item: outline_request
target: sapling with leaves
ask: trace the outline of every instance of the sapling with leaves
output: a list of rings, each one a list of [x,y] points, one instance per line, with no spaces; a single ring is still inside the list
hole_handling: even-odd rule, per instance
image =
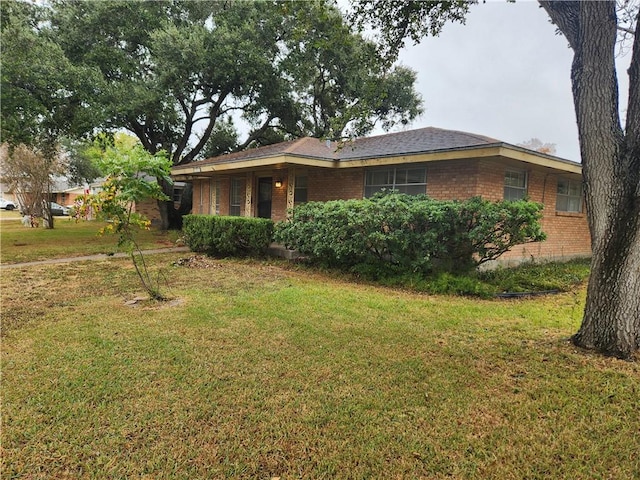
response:
[[[101,190],[97,194],[85,195],[77,212],[77,218],[86,217],[90,214],[108,222],[98,233],[118,235],[118,246],[129,254],[139,278],[150,298],[156,300],[162,300],[166,298],[160,293],[159,282],[152,279],[143,254],[136,240],[136,235],[141,229],[150,229],[151,221],[136,211],[136,204],[146,200],[168,200],[156,179],[161,179],[166,182],[170,182],[170,172],[171,162],[163,151],[152,155],[133,137],[123,134],[117,134],[111,139],[103,136],[96,139],[86,151],[106,177]]]

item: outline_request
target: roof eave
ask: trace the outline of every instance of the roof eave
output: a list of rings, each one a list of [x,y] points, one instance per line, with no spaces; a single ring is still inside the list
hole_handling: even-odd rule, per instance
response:
[[[417,152],[371,156],[338,160],[331,158],[322,158],[293,154],[282,154],[233,161],[202,164],[196,163],[172,168],[172,176],[176,179],[190,180],[200,177],[207,177],[217,173],[230,173],[235,171],[256,169],[269,167],[274,168],[283,168],[288,165],[327,168],[351,168],[429,162],[478,158],[501,157],[566,172],[580,174],[582,170],[582,164],[564,159],[501,142],[497,143],[460,147],[422,152]]]

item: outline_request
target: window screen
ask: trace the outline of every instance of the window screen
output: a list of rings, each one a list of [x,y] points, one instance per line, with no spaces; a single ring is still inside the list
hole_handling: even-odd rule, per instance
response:
[[[370,170],[365,173],[365,196],[367,199],[383,189],[390,190],[395,190],[399,192],[412,195],[426,194],[426,167],[389,167],[391,168]]]
[[[564,212],[582,212],[582,185],[580,181],[559,178],[557,186],[556,210]]]
[[[527,173],[524,171],[514,171],[505,171],[504,192],[504,199],[510,201],[520,200],[526,197],[527,193]]]

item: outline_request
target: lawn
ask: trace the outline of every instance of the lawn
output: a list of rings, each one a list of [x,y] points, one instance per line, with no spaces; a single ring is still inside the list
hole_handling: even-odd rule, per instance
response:
[[[117,251],[117,235],[98,235],[99,230],[106,225],[102,222],[90,221],[82,221],[78,222],[68,217],[55,217],[53,229],[25,227],[20,221],[20,215],[16,212],[6,212],[0,209],[0,263],[14,263],[36,261],[52,258],[69,257],[98,254],[110,254]],[[154,229],[141,232],[139,239],[141,247],[145,249],[173,246],[178,236],[176,232],[163,232]]]
[[[272,261],[209,260],[175,263],[188,253],[149,256],[152,269],[162,269],[171,302],[126,304],[139,290],[135,274],[126,258],[2,270],[2,478],[105,478],[193,479],[226,478],[285,479],[434,478],[496,479],[515,478],[627,479],[640,477],[640,365],[578,352],[566,340],[579,326],[585,287],[558,295],[516,300],[490,300],[428,295],[358,283]]]

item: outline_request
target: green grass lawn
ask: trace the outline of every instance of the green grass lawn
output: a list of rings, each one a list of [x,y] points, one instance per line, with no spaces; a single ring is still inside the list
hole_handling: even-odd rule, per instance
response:
[[[68,217],[56,217],[53,229],[25,227],[19,220],[21,216],[16,212],[10,212],[0,211],[0,263],[16,263],[42,260],[52,258],[71,257],[104,253],[113,253],[117,251],[117,235],[98,235],[99,231],[106,223],[94,221],[82,221],[78,222]],[[162,232],[152,229],[148,231],[141,231],[139,237],[140,244],[143,249],[173,246],[178,236],[177,232]]]
[[[488,300],[428,295],[350,282],[339,277],[299,270],[278,262],[211,260],[197,268],[173,265],[186,253],[150,256],[151,269],[162,269],[172,303],[125,304],[139,289],[135,274],[126,258],[2,270],[2,478],[142,478],[157,479],[262,478],[303,479],[416,478],[501,479],[516,478],[627,479],[640,477],[640,365],[578,352],[566,340],[579,327],[585,287],[559,295],[520,300]]]

